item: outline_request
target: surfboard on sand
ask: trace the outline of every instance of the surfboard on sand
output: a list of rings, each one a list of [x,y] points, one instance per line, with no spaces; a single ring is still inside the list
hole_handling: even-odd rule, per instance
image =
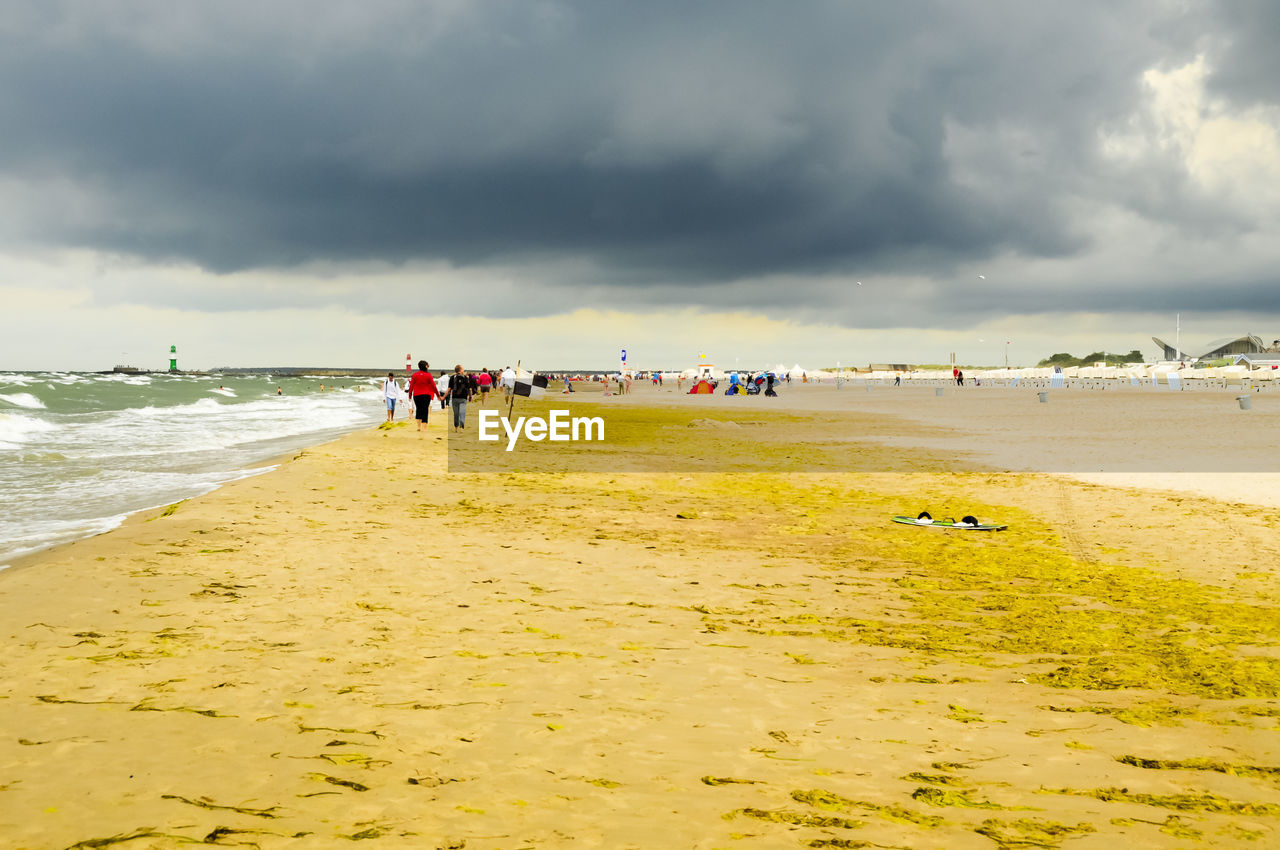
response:
[[[914,526],[966,530],[989,531],[1001,531],[1007,529],[1008,525],[1000,524],[989,524],[978,522],[975,517],[968,516],[957,522],[950,518],[937,520],[930,518],[927,514],[917,518],[905,516],[893,516],[893,522]]]

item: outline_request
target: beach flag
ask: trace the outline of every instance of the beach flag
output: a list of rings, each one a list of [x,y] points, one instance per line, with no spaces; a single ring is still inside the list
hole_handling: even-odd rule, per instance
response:
[[[534,374],[529,382],[518,380],[515,382],[514,391],[514,395],[532,398],[541,398],[545,392],[548,385],[548,380],[546,376]]]

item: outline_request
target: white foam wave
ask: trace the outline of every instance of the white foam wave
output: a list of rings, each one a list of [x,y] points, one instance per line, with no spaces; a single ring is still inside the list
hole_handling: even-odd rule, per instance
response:
[[[348,430],[372,423],[382,407],[368,394],[345,396],[327,394],[323,396],[271,396],[251,401],[231,402],[205,398],[183,405],[126,409],[97,417],[77,417],[66,448],[58,448],[72,457],[170,456],[247,446],[255,443],[298,438],[334,431]]]
[[[95,374],[92,379],[99,382],[120,383],[137,386],[144,386],[152,383],[152,378],[148,375],[137,375],[125,373],[107,373],[103,374]]]
[[[66,521],[33,522],[25,524],[20,531],[11,532],[6,542],[4,558],[16,558],[57,545],[107,532],[121,525],[130,514],[122,513],[108,516]]]
[[[0,413],[0,449],[7,450],[15,450],[22,444],[28,442],[35,435],[56,430],[54,425],[35,418],[16,413],[10,414]]]
[[[130,514],[164,506],[180,500],[201,496],[228,482],[255,476],[276,468],[267,466],[241,469],[194,473],[154,472],[141,475],[117,471],[105,471],[81,481],[74,494],[63,498],[57,508],[67,517],[24,516],[0,515],[0,559],[19,557],[53,546],[116,529]],[[106,500],[122,512],[99,516],[94,514]]]
[[[121,511],[131,512],[204,493],[226,481],[260,472],[254,465],[297,448],[375,423],[383,417],[379,396],[369,392],[303,393],[275,396],[274,385],[250,390],[245,382],[234,385],[244,396],[219,398],[217,394],[165,407],[164,399],[191,398],[210,388],[206,378],[202,387],[173,391],[165,378],[156,378],[156,392],[129,389],[119,396],[127,404],[141,397],[156,406],[93,410],[81,406],[60,413],[61,391],[40,391],[55,411],[9,408],[0,415],[0,503],[20,509],[0,513],[0,564],[20,554],[97,533],[119,524]],[[99,384],[84,397],[94,399],[112,392]],[[93,376],[85,380],[120,384],[120,376]],[[0,390],[17,389],[0,380]]]
[[[42,400],[30,393],[0,393],[0,400],[15,406],[30,409],[44,409],[46,406]]]

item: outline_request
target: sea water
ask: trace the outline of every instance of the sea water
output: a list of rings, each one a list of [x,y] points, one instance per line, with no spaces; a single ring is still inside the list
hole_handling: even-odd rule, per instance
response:
[[[265,462],[288,451],[326,441],[347,432],[372,425],[386,416],[377,378],[230,376],[183,374],[99,374],[56,372],[0,373],[0,568],[23,554],[106,531],[120,524],[129,514],[209,492],[220,484],[263,471]]]

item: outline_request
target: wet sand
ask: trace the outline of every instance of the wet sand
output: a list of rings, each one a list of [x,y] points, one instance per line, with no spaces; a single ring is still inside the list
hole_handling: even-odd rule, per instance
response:
[[[132,520],[111,533],[33,557],[0,575],[0,633],[9,645],[0,664],[0,836],[7,847],[173,847],[192,840],[227,846],[336,847],[354,839],[385,847],[727,847],[1266,846],[1280,841],[1280,609],[1280,512],[1260,499],[1229,505],[1184,493],[1117,488],[1050,475],[955,471],[932,450],[940,428],[972,443],[979,426],[952,412],[892,451],[925,472],[619,473],[447,473],[444,423],[361,432],[301,453],[275,471]],[[889,524],[889,516],[920,510],[998,518],[1011,526],[999,534],[956,533]],[[752,408],[704,405],[637,394],[617,401],[695,417],[757,416]],[[789,396],[789,411],[836,411],[850,403],[821,388]]]

